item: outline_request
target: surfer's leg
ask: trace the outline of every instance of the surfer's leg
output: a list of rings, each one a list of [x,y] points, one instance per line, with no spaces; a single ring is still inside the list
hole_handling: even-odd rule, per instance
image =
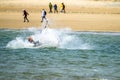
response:
[[[34,46],[38,46],[41,45],[39,41],[35,41],[37,42],[34,42]]]

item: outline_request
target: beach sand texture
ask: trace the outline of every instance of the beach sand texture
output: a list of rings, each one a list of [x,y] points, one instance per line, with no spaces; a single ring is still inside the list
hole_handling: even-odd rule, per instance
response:
[[[56,14],[52,13],[51,14],[47,13],[47,17],[49,21],[49,27],[52,28],[71,28],[72,30],[79,31],[102,31],[119,32],[120,30],[120,1],[118,0],[117,2],[111,1],[98,1],[76,0],[72,1],[74,0],[51,0],[51,1],[54,5],[55,3],[58,5],[58,9],[60,12],[59,4],[62,2],[64,2],[66,6],[66,13],[60,13]],[[40,28],[41,26],[41,11],[43,8],[47,10],[47,12],[49,12],[48,3],[49,5],[49,0],[43,0],[45,1],[39,0],[0,0],[0,28],[4,28],[19,29],[23,29],[31,27]],[[30,21],[29,23],[24,23],[23,20],[23,15],[22,10],[25,9],[29,12],[30,15],[28,17]]]

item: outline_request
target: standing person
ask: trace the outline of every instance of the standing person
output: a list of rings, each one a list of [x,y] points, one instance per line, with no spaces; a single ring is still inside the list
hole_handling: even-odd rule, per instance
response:
[[[49,4],[49,13],[52,13],[52,8],[53,6],[51,2]]]
[[[65,10],[65,5],[66,4],[62,3],[63,6],[62,11],[63,13],[67,12]]]
[[[63,4],[61,2],[60,7],[60,12],[62,13],[63,8]]]
[[[58,4],[54,4],[54,13],[57,12],[58,14],[57,5]]]
[[[29,22],[28,18],[26,17],[30,14],[25,10],[23,10],[24,21],[25,23],[27,19],[27,22]]]
[[[47,21],[46,17],[47,13],[44,8],[43,10],[42,8],[42,18],[41,22],[45,21],[43,20],[45,19]]]

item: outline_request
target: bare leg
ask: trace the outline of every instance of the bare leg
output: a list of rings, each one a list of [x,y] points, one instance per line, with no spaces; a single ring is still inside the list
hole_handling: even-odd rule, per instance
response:
[[[24,18],[24,22],[26,22],[25,16]]]
[[[27,22],[29,22],[28,18],[26,17]]]
[[[30,21],[28,19],[25,15],[24,20],[25,23],[27,19],[27,23],[28,22]]]
[[[43,22],[44,18],[43,16],[41,22]]]

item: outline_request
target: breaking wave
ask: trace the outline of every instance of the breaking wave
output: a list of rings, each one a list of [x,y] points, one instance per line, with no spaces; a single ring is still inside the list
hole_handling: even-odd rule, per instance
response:
[[[34,28],[30,28],[26,30],[23,32],[22,30],[22,34],[18,36],[14,39],[8,42],[9,43],[5,46],[8,48],[18,49],[19,48],[40,48],[49,47],[53,47],[65,49],[91,49],[91,46],[87,43],[83,43],[83,42],[80,38],[79,36],[73,34],[74,32],[70,29],[67,28],[63,29],[58,29],[60,30],[56,29],[46,28],[42,30],[39,30]],[[33,38],[34,41],[38,41],[42,44],[40,46],[34,47],[34,44],[29,42],[27,39],[29,36]],[[21,35],[24,34],[23,33],[27,35],[25,36]]]

